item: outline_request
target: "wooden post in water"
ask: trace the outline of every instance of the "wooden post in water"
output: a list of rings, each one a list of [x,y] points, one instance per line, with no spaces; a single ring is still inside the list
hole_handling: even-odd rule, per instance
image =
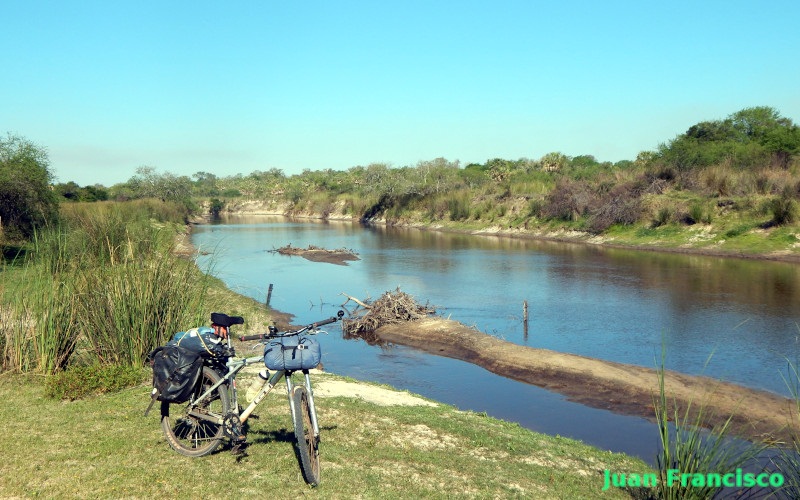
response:
[[[524,334],[524,338],[527,342],[528,334],[528,304],[527,300],[523,300],[523,320]]]
[[[268,291],[266,301],[266,306],[269,307],[271,299],[271,297],[273,289],[273,284],[270,283],[268,289]]]

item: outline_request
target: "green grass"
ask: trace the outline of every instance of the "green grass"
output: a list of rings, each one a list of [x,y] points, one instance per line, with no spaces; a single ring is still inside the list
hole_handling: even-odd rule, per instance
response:
[[[240,461],[226,450],[195,460],[172,452],[161,433],[157,412],[142,416],[149,400],[149,385],[141,385],[114,393],[68,402],[45,398],[41,376],[7,374],[0,377],[0,416],[6,424],[0,450],[3,461],[3,478],[0,482],[0,497],[143,498],[229,498],[233,496],[282,497],[302,495],[323,498],[601,498],[604,470],[650,472],[646,464],[623,455],[600,451],[573,440],[534,433],[514,424],[444,405],[433,407],[378,406],[358,399],[342,397],[318,398],[317,403],[323,438],[321,447],[322,483],[315,490],[304,484],[293,449],[287,403],[283,397],[272,393],[257,412],[260,418],[249,421],[249,455]],[[606,491],[606,498],[627,498],[621,490]]]

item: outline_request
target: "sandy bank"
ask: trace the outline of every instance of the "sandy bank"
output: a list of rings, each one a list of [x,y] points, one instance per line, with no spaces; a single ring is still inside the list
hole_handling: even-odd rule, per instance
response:
[[[659,383],[656,370],[647,368],[512,344],[475,330],[455,321],[438,318],[431,318],[408,324],[383,326],[376,332],[383,341],[416,348],[434,354],[462,360],[481,366],[491,372],[560,393],[579,403],[620,413],[654,418],[653,403],[659,395]],[[693,409],[705,404],[709,425],[721,424],[733,414],[732,424],[738,434],[753,440],[788,442],[791,434],[798,431],[795,406],[792,400],[768,392],[755,390],[705,377],[694,376],[668,371],[665,380],[666,394],[684,409],[690,401]]]

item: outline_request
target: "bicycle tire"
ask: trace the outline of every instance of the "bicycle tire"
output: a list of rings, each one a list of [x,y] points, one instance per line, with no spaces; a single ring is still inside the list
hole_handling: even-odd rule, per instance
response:
[[[319,442],[313,428],[311,410],[306,389],[302,385],[294,388],[292,397],[295,411],[293,417],[297,451],[302,473],[305,481],[312,486],[318,486],[320,479],[319,448]]]
[[[207,455],[215,451],[220,445],[224,437],[223,426],[209,421],[199,419],[188,415],[188,404],[172,404],[162,401],[161,408],[161,419],[162,429],[169,444],[174,450],[183,455],[191,457],[199,457]],[[228,393],[225,384],[221,384],[201,405],[193,407],[194,409],[222,417],[228,413],[230,405]],[[210,367],[203,367],[201,376],[194,394],[194,398],[198,397],[221,379],[220,375]]]

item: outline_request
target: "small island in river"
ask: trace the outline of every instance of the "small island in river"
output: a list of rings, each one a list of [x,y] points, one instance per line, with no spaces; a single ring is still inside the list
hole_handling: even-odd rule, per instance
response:
[[[290,244],[270,251],[283,255],[294,256],[300,256],[308,260],[315,262],[324,262],[339,265],[347,265],[347,261],[355,261],[360,260],[357,253],[353,250],[342,248],[332,250],[310,245],[306,248],[294,247]]]

